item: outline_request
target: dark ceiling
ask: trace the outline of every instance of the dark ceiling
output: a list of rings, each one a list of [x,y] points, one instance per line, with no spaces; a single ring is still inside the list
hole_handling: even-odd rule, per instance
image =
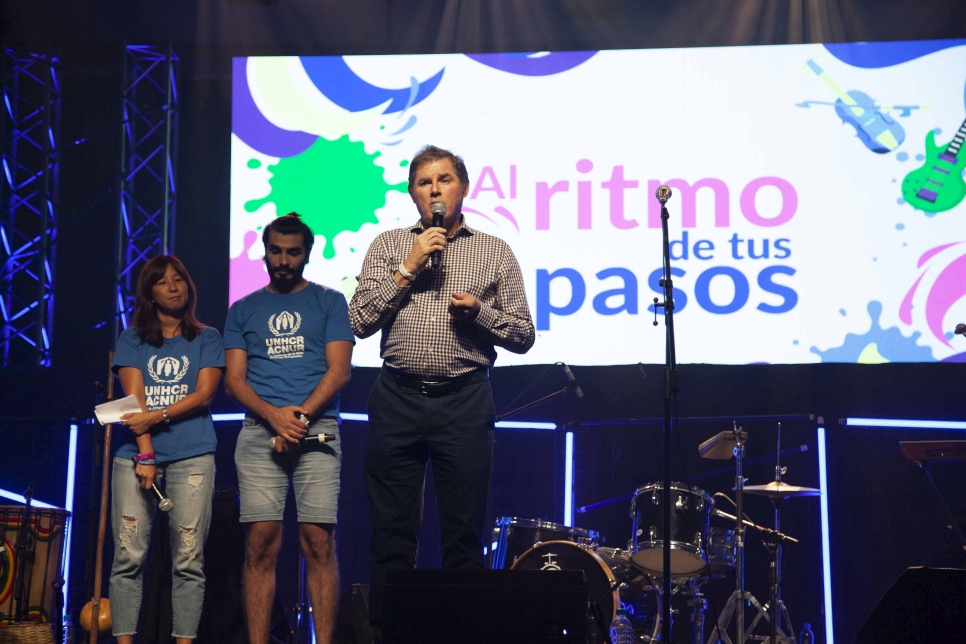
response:
[[[110,0],[4,0],[0,9],[0,36],[8,45],[51,46],[61,52],[73,50],[95,56],[102,49],[114,51],[119,44],[172,44],[181,55],[315,54],[510,51],[705,46],[956,38],[966,36],[966,3],[959,0],[599,0],[129,0],[125,2]]]

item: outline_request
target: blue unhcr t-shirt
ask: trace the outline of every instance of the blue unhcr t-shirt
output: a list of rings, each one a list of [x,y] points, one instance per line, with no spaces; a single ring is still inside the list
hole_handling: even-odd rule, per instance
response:
[[[244,349],[247,353],[247,381],[260,398],[278,407],[303,404],[327,370],[325,351],[326,344],[335,341],[355,341],[349,322],[347,301],[341,292],[310,282],[301,291],[285,294],[274,293],[263,288],[234,303],[228,313],[224,335],[226,349]],[[339,411],[339,397],[337,393],[323,415],[337,418]]]
[[[194,340],[189,341],[182,335],[166,339],[160,348],[141,342],[135,329],[131,328],[124,331],[118,339],[112,369],[116,374],[122,366],[141,369],[145,385],[145,396],[148,411],[155,411],[171,405],[194,392],[200,369],[210,367],[225,369],[224,351],[220,335],[216,329],[204,327]],[[216,438],[210,412],[204,409],[192,416],[176,419],[169,424],[158,424],[151,431],[153,448],[158,462],[168,462],[215,452]],[[137,454],[138,450],[133,433],[124,427],[115,456],[129,458]]]

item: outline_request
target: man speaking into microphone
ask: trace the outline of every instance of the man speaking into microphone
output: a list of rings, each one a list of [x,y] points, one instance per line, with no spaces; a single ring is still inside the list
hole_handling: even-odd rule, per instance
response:
[[[369,247],[348,311],[354,333],[363,339],[381,330],[381,356],[385,362],[368,399],[369,429],[365,471],[373,529],[370,553],[374,583],[378,583],[388,568],[415,568],[426,462],[431,459],[440,526],[443,568],[483,568],[486,496],[492,457],[495,412],[487,375],[496,358],[495,346],[523,354],[533,345],[535,334],[519,265],[505,241],[470,228],[460,210],[469,189],[468,173],[461,157],[434,146],[425,146],[410,163],[408,191],[419,213],[419,222],[380,234]]]

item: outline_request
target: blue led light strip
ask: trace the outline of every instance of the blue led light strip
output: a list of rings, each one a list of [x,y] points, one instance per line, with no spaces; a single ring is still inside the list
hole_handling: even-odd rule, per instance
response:
[[[0,489],[0,497],[6,498],[22,504],[26,504],[26,498],[23,496],[6,490]],[[57,506],[49,504],[32,498],[30,506],[35,507],[51,509],[62,509]]]
[[[827,644],[834,644],[832,605],[829,516],[828,505],[829,491],[827,473],[827,460],[825,436],[825,428],[820,425],[817,429],[817,437],[820,487],[821,491],[820,500],[822,528],[823,581],[824,597],[825,637]]]
[[[966,421],[915,420],[909,419],[885,419],[863,418],[845,418],[845,424],[849,426],[878,427],[912,428],[933,429],[966,429]]]
[[[73,520],[74,490],[75,484],[78,429],[78,424],[70,424],[68,464],[66,486],[65,508],[69,514],[65,538],[64,584],[63,589],[64,595],[63,608],[65,617],[70,614],[69,597],[69,586],[71,551],[71,543]]]
[[[501,421],[496,423],[496,428],[507,429],[524,429],[547,430],[556,430],[556,423],[545,422],[505,421]],[[245,413],[222,413],[220,414],[212,414],[213,422],[229,422],[233,421],[240,422],[245,418]],[[341,419],[347,421],[368,422],[368,414],[345,412],[340,414]]]
[[[566,432],[565,462],[564,497],[564,526],[573,527],[573,442],[574,436],[573,432]]]

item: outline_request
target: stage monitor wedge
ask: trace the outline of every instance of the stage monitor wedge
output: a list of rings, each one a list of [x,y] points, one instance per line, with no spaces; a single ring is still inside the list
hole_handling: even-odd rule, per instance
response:
[[[960,644],[966,640],[966,570],[938,568],[911,567],[904,572],[882,598],[860,631],[857,640],[857,644]]]
[[[381,608],[375,586],[371,605],[375,624],[381,621],[383,644],[410,644],[416,642],[432,642],[436,644],[530,644],[543,642],[584,644],[586,634],[588,593],[583,571],[459,570],[389,570],[387,574]]]

